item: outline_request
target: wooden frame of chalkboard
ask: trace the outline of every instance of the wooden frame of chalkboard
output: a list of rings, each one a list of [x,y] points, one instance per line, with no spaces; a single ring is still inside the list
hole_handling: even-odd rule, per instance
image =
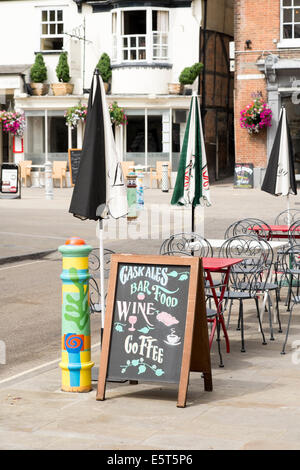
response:
[[[106,382],[110,380],[128,380],[132,382],[141,381],[178,384],[178,394],[177,407],[185,407],[190,371],[203,372],[205,391],[212,391],[212,380],[204,288],[202,260],[198,257],[187,257],[113,254],[111,258],[111,263],[99,373],[96,400],[105,400]],[[132,302],[135,295],[141,302],[146,299],[156,301],[138,310],[137,302]],[[175,325],[181,329],[177,335],[172,332],[165,336],[167,329]],[[129,315],[129,304],[134,305],[134,315]],[[167,294],[161,295],[166,292],[171,293],[178,292],[178,298]],[[146,374],[149,369],[152,376],[145,379]],[[165,311],[154,310],[158,306]],[[172,315],[164,310],[171,310]],[[144,327],[137,330],[138,325]],[[147,321],[150,314],[151,322]],[[152,362],[148,360],[150,354]]]
[[[75,182],[73,182],[74,177],[73,179],[72,168],[72,154],[76,153],[80,153],[81,155],[82,149],[74,148],[70,148],[68,151],[68,159],[69,165],[70,177],[71,185],[74,186],[75,184]]]

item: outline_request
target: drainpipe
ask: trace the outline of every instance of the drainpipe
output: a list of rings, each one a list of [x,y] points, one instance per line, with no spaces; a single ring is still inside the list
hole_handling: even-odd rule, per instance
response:
[[[199,55],[199,62],[203,62],[203,72],[201,75],[202,100],[201,101],[201,115],[202,121],[203,133],[205,136],[205,120],[204,120],[206,112],[205,108],[206,106],[206,41],[207,19],[207,0],[203,0],[204,2],[204,11],[203,34],[203,56],[201,53],[201,27],[199,33],[199,42],[200,46]],[[200,96],[200,79],[199,82],[198,89],[198,93]]]

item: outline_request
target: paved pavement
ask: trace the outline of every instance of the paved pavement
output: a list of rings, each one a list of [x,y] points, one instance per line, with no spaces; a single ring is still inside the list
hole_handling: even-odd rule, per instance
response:
[[[224,369],[219,368],[216,344],[211,351],[214,392],[204,392],[201,374],[192,373],[188,391],[187,408],[176,409],[177,386],[141,383],[136,385],[108,383],[105,402],[96,401],[95,389],[98,383],[93,381],[93,391],[83,394],[64,393],[60,390],[61,372],[58,363],[60,359],[60,294],[59,275],[62,261],[56,250],[70,236],[78,235],[97,248],[98,241],[94,222],[79,221],[67,213],[71,194],[71,189],[55,190],[54,201],[45,201],[43,189],[24,189],[22,200],[0,200],[1,225],[0,232],[0,278],[2,295],[0,339],[9,345],[6,365],[0,365],[0,449],[92,449],[129,450],[253,449],[299,449],[300,425],[299,391],[300,381],[300,368],[299,353],[290,346],[300,339],[300,328],[295,314],[286,356],[280,355],[284,335],[276,333],[274,342],[269,341],[268,326],[265,322],[268,345],[262,346],[253,304],[248,304],[246,310],[246,353],[240,353],[240,332],[236,331],[237,311],[233,311],[230,329],[231,353],[226,355],[222,342]],[[211,195],[213,206],[205,210],[204,235],[211,238],[222,238],[226,227],[235,219],[245,216],[256,216],[272,223],[276,214],[287,207],[284,198],[274,198],[258,190],[234,190],[230,182],[212,186]],[[105,246],[119,252],[146,253],[157,253],[161,240],[157,238],[145,241],[148,228],[147,224],[139,228],[143,234],[142,239],[124,241],[111,238],[105,240]],[[99,319],[96,315],[92,320],[92,358],[99,366]],[[146,190],[145,203],[168,204],[171,194],[155,190]],[[30,330],[35,328],[39,348],[33,359],[32,338],[21,333],[28,330],[28,321]],[[287,325],[287,314],[282,301],[281,310],[284,333]],[[291,197],[291,207],[297,207],[298,197]],[[42,286],[39,303],[34,293]],[[152,223],[158,227],[162,224],[154,216]],[[181,213],[175,210],[175,227]],[[52,315],[50,323],[46,319]]]

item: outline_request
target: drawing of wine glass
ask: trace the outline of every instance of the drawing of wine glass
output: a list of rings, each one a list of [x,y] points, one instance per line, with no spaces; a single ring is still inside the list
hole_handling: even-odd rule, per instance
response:
[[[136,323],[137,319],[137,317],[133,315],[132,315],[128,317],[129,323],[131,324],[131,328],[128,328],[129,331],[135,331],[134,324]]]

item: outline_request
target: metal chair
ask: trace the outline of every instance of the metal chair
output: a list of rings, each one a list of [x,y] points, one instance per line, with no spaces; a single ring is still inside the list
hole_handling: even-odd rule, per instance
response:
[[[272,240],[272,234],[271,227],[267,223],[260,219],[256,218],[244,218],[236,221],[227,228],[225,232],[224,237],[226,239],[241,235],[255,235],[259,239]]]
[[[266,344],[265,336],[263,330],[260,315],[258,295],[265,290],[271,264],[270,256],[272,256],[272,250],[269,250],[270,246],[265,240],[260,240],[250,235],[244,235],[231,238],[225,241],[220,250],[219,254],[221,257],[242,258],[243,261],[234,266],[231,271],[229,288],[224,297],[229,300],[239,300],[238,328],[241,332],[241,352],[245,352],[244,325],[244,310],[243,301],[250,299],[254,299],[257,312],[257,316],[262,337],[262,345]],[[272,320],[269,308],[269,316],[271,331],[272,333]]]
[[[287,329],[286,334],[281,353],[284,355],[289,333],[292,315],[295,306],[300,304],[299,288],[300,272],[300,245],[293,245],[287,249],[283,255],[282,260],[282,265],[285,277],[288,284],[288,289],[289,305],[291,302],[291,306],[289,310],[289,315]],[[296,293],[293,291],[296,286]]]
[[[291,225],[295,222],[300,220],[300,209],[286,209],[278,214],[275,219],[274,224],[277,225]]]
[[[89,255],[89,266],[90,278],[89,283],[90,293],[90,306],[91,314],[101,312],[101,303],[100,284],[99,286],[100,278],[100,266],[99,249],[93,249]],[[110,268],[110,262],[111,256],[114,252],[108,249],[104,249],[104,277],[108,279]]]
[[[170,253],[174,251],[179,252],[183,252],[187,255],[191,255],[203,257],[213,257],[213,250],[211,245],[208,240],[201,236],[196,233],[186,233],[182,232],[171,236],[168,239],[164,240],[160,248],[160,254],[162,255],[166,253],[166,252]]]

